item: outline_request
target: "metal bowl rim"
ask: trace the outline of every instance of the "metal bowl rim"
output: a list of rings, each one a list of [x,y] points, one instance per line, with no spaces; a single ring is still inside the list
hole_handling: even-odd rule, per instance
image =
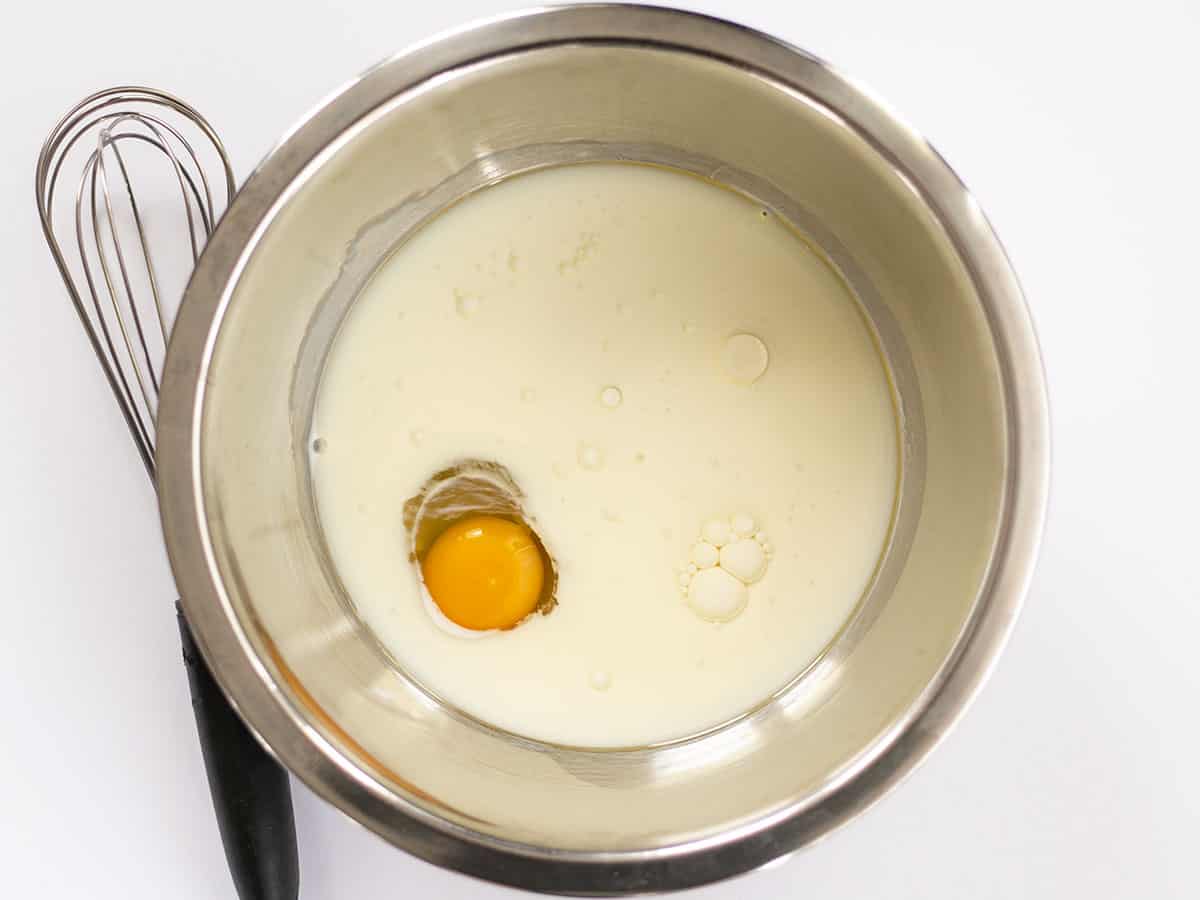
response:
[[[1006,643],[1028,587],[1044,523],[1049,481],[1049,419],[1044,375],[1036,335],[1019,285],[1000,243],[966,187],[930,145],[883,104],[820,60],[769,35],[730,22],[674,9],[621,4],[585,4],[516,11],[438,35],[383,61],[332,94],[294,126],[256,168],[227,211],[193,273],[171,338],[159,412],[157,464],[162,526],[186,614],[222,688],[260,741],[313,791],[389,841],[433,863],[493,881],[539,891],[596,894],[691,887],[747,871],[814,841],[861,813],[907,775],[945,737],[983,684]],[[1001,367],[1008,431],[1009,473],[1001,525],[984,589],[954,651],[905,719],[812,803],[770,813],[746,827],[705,839],[636,852],[565,851],[508,842],[442,820],[393,793],[356,767],[299,716],[251,648],[234,615],[215,562],[202,494],[199,446],[204,393],[216,335],[241,271],[271,220],[324,157],[387,98],[395,98],[443,73],[493,57],[553,44],[602,42],[670,48],[734,64],[809,95],[815,71],[836,114],[880,151],[931,208],[966,262],[984,303]]]

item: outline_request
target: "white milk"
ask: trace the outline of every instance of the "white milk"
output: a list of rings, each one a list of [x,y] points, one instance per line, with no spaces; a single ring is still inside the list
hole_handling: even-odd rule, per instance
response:
[[[312,465],[319,514],[336,568],[363,619],[411,676],[445,701],[491,724],[534,738],[586,747],[636,745],[682,737],[730,719],[758,705],[807,667],[836,636],[869,584],[888,534],[898,479],[897,423],[886,369],[856,301],[821,257],[776,218],[742,196],[684,174],[633,165],[592,163],[514,178],[465,200],[422,229],[388,261],[354,306],[332,350],[319,392],[313,436],[324,442]],[[513,629],[471,641],[439,630],[423,606],[402,520],[402,506],[433,473],[462,458],[493,460],[509,468],[527,495],[526,508],[559,568],[558,607]],[[700,619],[681,595],[679,575],[707,520],[750,513],[771,545],[770,563],[738,616],[722,625]],[[757,348],[728,344],[734,334],[755,334],[767,347],[767,369],[753,382]],[[729,366],[751,367],[743,378]]]

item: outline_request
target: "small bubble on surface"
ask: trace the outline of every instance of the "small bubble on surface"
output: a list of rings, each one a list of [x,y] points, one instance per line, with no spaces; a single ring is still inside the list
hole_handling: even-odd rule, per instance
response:
[[[623,395],[620,389],[614,386],[606,386],[600,393],[599,398],[602,405],[607,408],[614,409],[620,406],[623,400]]]

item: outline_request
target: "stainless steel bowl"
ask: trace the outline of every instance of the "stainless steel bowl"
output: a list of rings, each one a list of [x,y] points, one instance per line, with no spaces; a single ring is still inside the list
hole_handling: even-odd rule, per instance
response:
[[[160,492],[167,544],[188,616],[219,680],[253,730],[314,791],[391,842],[439,865],[534,890],[597,894],[686,887],[753,868],[809,842],[859,813],[906,774],[941,739],[975,693],[1005,642],[1031,574],[1047,493],[1047,410],[1038,350],[1019,287],[999,244],[975,202],[935,151],[874,99],[815,59],[767,36],[703,16],[656,8],[592,5],[518,13],[436,38],[374,68],[330,99],[286,136],[243,187],[200,260],[175,327],[158,415]],[[491,729],[433,700],[392,664],[356,616],[324,548],[308,480],[306,444],[315,388],[335,329],[370,273],[415,227],[464,195],[513,173],[595,158],[664,162],[729,184],[769,204],[820,243],[851,284],[879,335],[895,380],[904,426],[904,483],[894,535],[868,599],[822,660],[760,709],[713,733],[666,746],[602,751],[544,745]]]

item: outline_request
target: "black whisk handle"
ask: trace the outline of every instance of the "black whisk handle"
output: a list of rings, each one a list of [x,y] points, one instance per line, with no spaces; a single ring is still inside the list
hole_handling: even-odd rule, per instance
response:
[[[254,738],[218,686],[194,640],[181,608],[176,604],[184,657],[188,672],[191,696],[213,803],[230,870],[239,900],[297,900],[299,893],[299,866],[293,808],[287,773]]]

